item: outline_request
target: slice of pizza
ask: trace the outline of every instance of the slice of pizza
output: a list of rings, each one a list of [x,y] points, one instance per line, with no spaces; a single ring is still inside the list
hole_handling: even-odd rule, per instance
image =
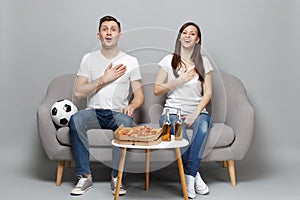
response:
[[[133,130],[130,128],[123,128],[121,129],[117,132],[121,135],[128,135],[126,136],[132,135]]]

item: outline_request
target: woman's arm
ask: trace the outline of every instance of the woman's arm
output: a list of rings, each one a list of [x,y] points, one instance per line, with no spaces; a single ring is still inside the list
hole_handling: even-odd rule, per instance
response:
[[[202,99],[199,103],[197,107],[194,111],[194,112],[184,117],[185,119],[185,124],[188,124],[186,125],[191,126],[197,118],[201,112],[207,105],[210,102],[212,94],[212,72],[210,72],[206,74],[205,77],[203,84],[203,92],[204,94]]]

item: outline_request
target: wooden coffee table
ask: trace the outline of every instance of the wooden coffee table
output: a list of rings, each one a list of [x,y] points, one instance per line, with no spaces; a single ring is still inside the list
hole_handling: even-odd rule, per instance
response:
[[[182,188],[183,195],[185,200],[188,200],[188,196],[186,188],[186,184],[181,156],[180,148],[188,145],[190,143],[185,139],[183,139],[179,141],[174,140],[174,139],[173,135],[170,142],[168,142],[162,141],[161,143],[157,145],[147,146],[142,146],[123,144],[118,144],[113,141],[115,140],[112,141],[112,145],[118,147],[122,148],[122,154],[120,160],[118,171],[118,175],[116,189],[114,197],[115,200],[118,200],[122,178],[124,168],[124,164],[126,155],[127,148],[134,149],[144,149],[146,152],[146,169],[145,186],[145,190],[148,191],[149,185],[149,180],[150,158],[150,150],[155,149],[174,149],[176,154],[177,161],[180,177]]]

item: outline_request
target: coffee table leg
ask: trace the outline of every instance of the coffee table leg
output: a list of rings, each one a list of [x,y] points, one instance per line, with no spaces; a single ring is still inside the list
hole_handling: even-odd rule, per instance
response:
[[[118,171],[118,175],[116,189],[114,197],[114,200],[118,200],[120,189],[120,187],[122,179],[123,172],[125,160],[126,154],[126,148],[122,148],[122,154],[120,160]]]
[[[146,149],[146,173],[145,186],[145,190],[148,191],[149,185],[149,178],[150,162],[150,149]]]
[[[185,200],[188,200],[188,196],[186,187],[186,183],[184,175],[183,163],[182,162],[180,148],[175,148],[176,155],[177,159],[178,166],[180,177],[182,187],[183,195]]]

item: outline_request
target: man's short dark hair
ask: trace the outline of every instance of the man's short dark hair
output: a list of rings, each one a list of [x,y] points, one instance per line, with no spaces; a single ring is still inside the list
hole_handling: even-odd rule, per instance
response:
[[[115,17],[107,15],[108,16],[105,16],[100,19],[99,26],[99,31],[100,33],[100,28],[103,22],[108,21],[113,21],[117,23],[119,30],[120,33],[121,31],[121,27],[120,23]]]

